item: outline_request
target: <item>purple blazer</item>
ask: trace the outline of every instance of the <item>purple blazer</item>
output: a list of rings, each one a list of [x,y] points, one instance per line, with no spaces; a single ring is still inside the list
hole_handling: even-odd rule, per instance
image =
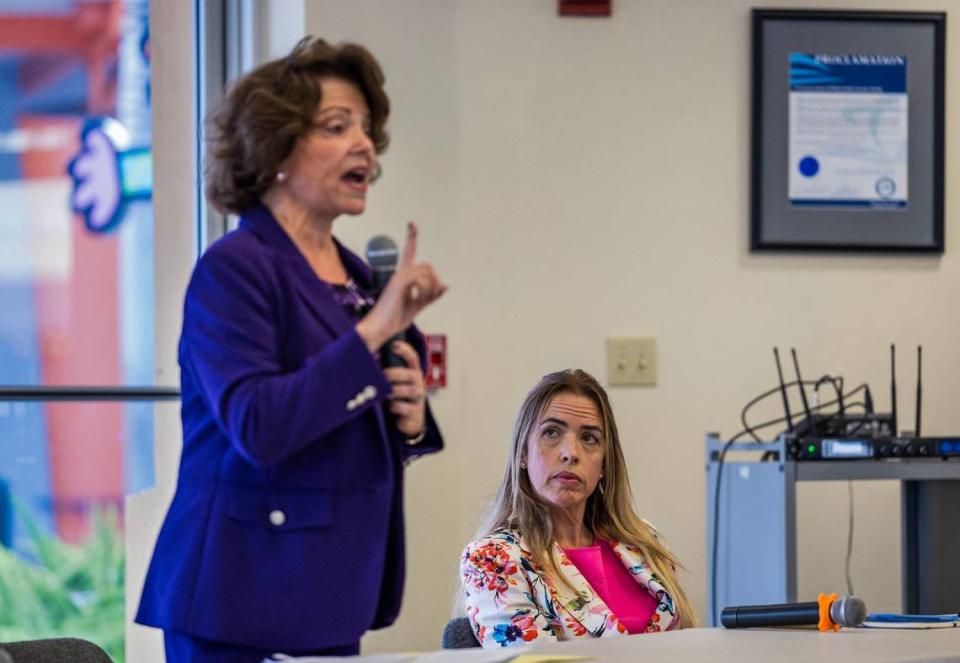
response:
[[[183,444],[177,488],[155,546],[136,619],[139,623],[229,643],[278,651],[316,649],[355,643],[367,629],[389,626],[398,615],[404,582],[403,465],[412,456],[441,450],[444,442],[428,408],[426,439],[410,447],[382,407],[390,388],[376,360],[353,328],[353,322],[265,207],[255,207],[242,216],[240,227],[212,245],[198,261],[187,289],[178,357],[181,369]],[[361,288],[372,285],[369,269],[354,253],[336,244],[349,274]],[[408,336],[423,357],[423,338],[414,328]]]

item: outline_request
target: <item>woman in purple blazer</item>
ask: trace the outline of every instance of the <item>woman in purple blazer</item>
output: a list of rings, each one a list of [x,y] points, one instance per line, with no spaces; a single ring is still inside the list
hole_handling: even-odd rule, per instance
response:
[[[211,246],[197,263],[187,291],[179,350],[184,440],[176,491],[160,533],[141,598],[137,622],[163,628],[168,661],[258,661],[276,652],[298,655],[356,655],[364,631],[390,625],[398,615],[404,579],[402,466],[414,456],[439,450],[444,443],[426,402],[422,373],[423,341],[411,322],[446,290],[431,265],[416,260],[416,227],[410,223],[400,265],[379,298],[374,299],[370,269],[331,235],[337,216],[362,213],[369,184],[378,172],[376,157],[388,146],[385,125],[389,111],[380,67],[364,47],[305,38],[287,57],[267,63],[236,81],[209,125],[207,196],[220,210],[240,214],[240,227]],[[407,366],[382,369],[378,356],[386,344]],[[387,341],[407,329],[406,341]]]

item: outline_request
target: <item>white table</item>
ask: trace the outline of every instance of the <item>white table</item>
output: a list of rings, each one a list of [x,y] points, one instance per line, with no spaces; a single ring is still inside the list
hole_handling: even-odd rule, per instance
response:
[[[841,663],[937,663],[960,662],[960,628],[916,630],[900,629],[844,629],[838,632],[821,632],[811,629],[745,629],[699,628],[657,634],[571,641],[526,648],[491,650],[472,649],[439,651],[417,655],[392,654],[354,658],[312,659],[326,663],[352,662],[359,663],[480,663],[483,659],[501,661],[523,653],[564,656],[585,656],[594,661],[614,663],[661,663],[699,661],[714,663],[742,663],[750,661],[780,663],[836,662]]]

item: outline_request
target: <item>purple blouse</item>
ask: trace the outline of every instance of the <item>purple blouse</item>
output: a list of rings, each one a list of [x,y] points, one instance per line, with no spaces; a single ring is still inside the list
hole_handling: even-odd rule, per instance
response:
[[[361,290],[352,279],[348,279],[346,283],[342,284],[336,284],[325,282],[330,288],[334,299],[346,312],[351,319],[357,321],[365,315],[375,303],[375,299],[369,294]]]

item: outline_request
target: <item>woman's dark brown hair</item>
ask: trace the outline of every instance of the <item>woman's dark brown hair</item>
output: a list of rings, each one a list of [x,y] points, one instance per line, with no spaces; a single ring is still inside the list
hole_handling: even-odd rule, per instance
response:
[[[383,88],[384,78],[381,68],[370,52],[360,45],[349,43],[332,45],[320,38],[304,37],[288,56],[263,64],[237,80],[229,89],[223,102],[207,120],[207,160],[205,174],[207,199],[221,212],[239,213],[256,203],[275,180],[280,165],[291,152],[297,140],[313,127],[314,116],[322,97],[321,78],[338,78],[357,85],[370,109],[371,138],[378,155],[385,150],[389,141],[385,126],[389,111],[389,100]]]

